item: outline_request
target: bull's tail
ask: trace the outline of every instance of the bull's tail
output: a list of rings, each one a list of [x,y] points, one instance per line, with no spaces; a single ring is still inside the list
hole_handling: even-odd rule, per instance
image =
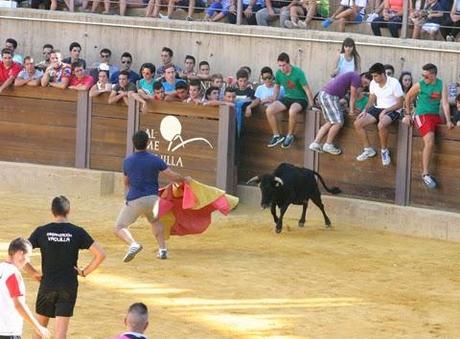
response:
[[[327,192],[328,192],[335,195],[341,193],[341,192],[340,188],[336,187],[328,188],[320,174],[314,171],[312,171],[319,179],[321,183]]]

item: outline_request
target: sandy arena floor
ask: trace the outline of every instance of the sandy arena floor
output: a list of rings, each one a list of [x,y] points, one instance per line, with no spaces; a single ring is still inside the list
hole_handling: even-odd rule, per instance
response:
[[[207,233],[199,236],[175,237],[169,240],[170,260],[160,261],[155,258],[156,245],[144,220],[138,221],[132,228],[136,237],[144,244],[144,251],[129,264],[121,263],[126,247],[112,235],[111,230],[121,204],[121,198],[115,197],[85,200],[70,196],[72,206],[71,221],[83,226],[104,246],[108,257],[99,270],[81,282],[78,301],[69,332],[69,338],[109,338],[123,330],[122,320],[128,306],[135,301],[144,301],[150,308],[150,325],[146,334],[151,338],[460,338],[460,244],[414,238],[364,230],[340,223],[339,216],[330,215],[335,226],[332,231],[325,231],[321,221],[308,219],[305,229],[296,228],[298,212],[290,213],[286,221],[292,229],[276,235],[268,211],[260,211],[241,206],[227,218],[217,217]],[[8,241],[19,235],[28,236],[36,226],[48,222],[50,197],[0,192],[2,217],[0,239],[0,251],[5,255]],[[26,277],[28,305],[33,306],[38,284]],[[34,250],[33,263],[39,267],[39,252]],[[30,338],[31,328],[26,325],[24,338]],[[81,255],[80,267],[87,262],[89,256]]]

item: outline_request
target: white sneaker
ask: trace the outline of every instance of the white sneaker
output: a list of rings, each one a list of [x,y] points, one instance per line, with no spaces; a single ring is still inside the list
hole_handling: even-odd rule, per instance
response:
[[[334,155],[340,155],[342,152],[342,150],[334,145],[332,144],[325,143],[322,148],[324,152]]]
[[[357,156],[356,160],[360,161],[364,161],[375,156],[376,154],[375,150],[373,148],[369,147],[370,148],[364,148],[363,152],[359,155]]]
[[[160,12],[159,15],[160,19],[166,20],[170,20],[169,16],[161,14]]]
[[[125,263],[131,261],[143,248],[141,244],[135,243],[129,247],[129,248],[123,260]]]
[[[160,259],[164,260],[168,258],[168,253],[167,249],[159,249],[157,256],[158,259]]]
[[[299,28],[303,29],[307,29],[307,23],[306,25],[305,21],[303,21],[299,20],[298,23],[297,22]]]
[[[286,20],[285,22],[285,26],[289,29],[294,29],[299,27],[300,26],[296,23],[290,20]]]
[[[389,166],[391,164],[391,160],[390,153],[388,149],[382,149],[381,151],[382,165],[385,166]]]
[[[424,183],[428,188],[433,189],[437,187],[437,184],[434,178],[434,177],[429,174],[424,174],[426,175],[422,175],[422,179]]]
[[[323,153],[323,150],[320,144],[316,142],[313,142],[309,145],[309,149],[312,151],[320,153]]]

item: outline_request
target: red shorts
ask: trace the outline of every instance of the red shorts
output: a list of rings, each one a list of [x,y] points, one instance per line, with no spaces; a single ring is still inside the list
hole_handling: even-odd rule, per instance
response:
[[[442,122],[441,119],[440,115],[434,115],[428,114],[430,115],[415,115],[414,119],[414,123],[422,137],[424,137],[427,133],[431,132],[435,132],[436,128],[436,126]]]

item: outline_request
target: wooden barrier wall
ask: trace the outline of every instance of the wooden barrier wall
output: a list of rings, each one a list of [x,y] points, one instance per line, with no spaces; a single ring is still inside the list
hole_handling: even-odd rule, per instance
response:
[[[363,162],[354,160],[361,150],[352,126],[352,121],[348,119],[337,140],[344,153],[340,156],[313,153],[307,148],[317,132],[322,118],[320,112],[312,111],[298,116],[295,144],[289,150],[278,147],[270,149],[266,147],[271,135],[263,110],[255,111],[252,117],[245,120],[243,133],[239,143],[238,158],[235,162],[235,113],[226,107],[207,107],[176,103],[153,103],[142,113],[134,100],[129,100],[129,107],[123,104],[107,105],[107,96],[89,98],[87,92],[46,88],[21,87],[4,91],[0,96],[0,160],[117,171],[121,171],[122,159],[133,151],[131,136],[139,128],[147,130],[150,135],[150,149],[161,156],[171,166],[180,172],[232,192],[237,182],[236,170],[241,183],[256,175],[272,171],[282,161],[318,170],[329,185],[337,185],[343,189],[342,195],[400,204],[460,211],[457,201],[460,191],[457,181],[460,176],[460,128],[449,130],[439,125],[431,171],[438,180],[439,188],[432,190],[426,189],[421,180],[421,158],[422,140],[416,131],[399,123],[391,127],[390,140],[390,150],[392,154],[392,165],[387,168],[381,165],[379,154],[373,159]],[[373,125],[368,131],[373,145],[379,150],[376,129]],[[283,132],[287,127],[286,114],[282,120]]]

